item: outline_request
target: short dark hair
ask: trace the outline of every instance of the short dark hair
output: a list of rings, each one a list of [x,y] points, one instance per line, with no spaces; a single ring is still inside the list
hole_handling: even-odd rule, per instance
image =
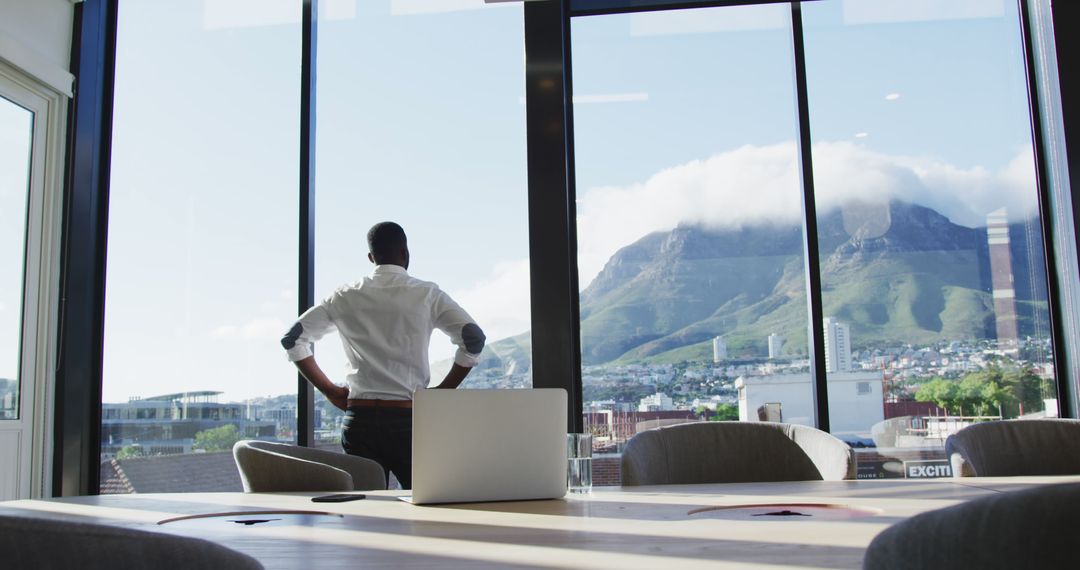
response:
[[[407,247],[407,242],[405,232],[401,226],[393,222],[386,221],[378,223],[371,227],[367,235],[367,239],[370,253],[377,258],[391,257],[397,255],[401,249]]]

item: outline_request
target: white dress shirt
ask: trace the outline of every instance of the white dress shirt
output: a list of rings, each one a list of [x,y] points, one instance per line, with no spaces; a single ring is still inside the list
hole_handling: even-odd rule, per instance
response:
[[[336,329],[340,335],[348,362],[347,379],[350,399],[411,399],[413,391],[428,387],[430,376],[428,348],[435,327],[447,334],[458,348],[454,361],[462,366],[473,367],[478,363],[484,340],[483,334],[470,316],[435,284],[410,277],[404,268],[396,265],[377,265],[372,277],[340,288],[327,298],[304,313],[282,340],[290,361],[298,361],[313,355],[312,343]]]

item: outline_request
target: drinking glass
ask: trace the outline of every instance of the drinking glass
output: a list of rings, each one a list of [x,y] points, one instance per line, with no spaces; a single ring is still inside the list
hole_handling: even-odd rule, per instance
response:
[[[567,455],[568,459],[567,476],[567,488],[569,493],[587,493],[591,491],[592,485],[592,435],[588,433],[572,433],[567,435]]]

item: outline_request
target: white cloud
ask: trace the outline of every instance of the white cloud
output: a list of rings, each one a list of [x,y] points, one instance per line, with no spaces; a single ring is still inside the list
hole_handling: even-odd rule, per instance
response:
[[[621,187],[596,187],[585,190],[578,203],[579,270],[582,287],[588,284],[617,250],[652,232],[668,230],[681,223],[696,223],[716,227],[737,227],[742,224],[772,221],[790,223],[799,220],[802,210],[796,145],[792,142],[766,146],[747,146],[665,169],[643,182]],[[853,200],[874,202],[893,198],[931,207],[961,225],[972,227],[984,225],[986,214],[1005,206],[1014,220],[1035,212],[1034,170],[1031,147],[1023,148],[1000,173],[980,167],[964,169],[933,159],[876,153],[850,142],[816,143],[813,156],[817,207],[820,215]]]
[[[239,327],[231,325],[222,325],[212,330],[210,334],[211,338],[224,339],[231,339],[239,337]]]
[[[210,332],[212,338],[222,339],[263,340],[270,340],[279,338],[286,332],[288,325],[284,322],[275,318],[253,319],[244,325],[221,325]]]
[[[497,263],[488,274],[468,288],[449,292],[452,297],[477,321],[491,342],[522,333],[530,329],[530,275],[528,258]]]
[[[735,225],[778,219],[797,220],[801,210],[795,144],[789,143],[762,147],[748,146],[663,170],[641,183],[625,187],[598,187],[585,190],[578,203],[578,234],[580,283],[584,286],[591,281],[614,252],[651,232],[673,228],[680,223],[704,223],[712,225]]]
[[[891,101],[897,100],[901,98],[901,94],[899,93],[890,93],[885,96],[885,99]]]

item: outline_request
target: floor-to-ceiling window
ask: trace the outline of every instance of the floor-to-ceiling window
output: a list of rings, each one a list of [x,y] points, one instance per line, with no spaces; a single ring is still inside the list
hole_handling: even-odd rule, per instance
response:
[[[1054,415],[1057,411],[1045,262],[1018,3],[998,0],[912,3],[888,0],[807,3],[803,6],[809,100],[828,370],[831,432],[856,435],[870,447],[860,450],[860,473],[870,478],[926,472],[927,460],[936,459],[944,474],[943,438],[976,420]]]
[[[767,420],[814,424],[813,390],[809,370],[801,188],[798,173],[798,134],[792,57],[790,8],[784,4],[581,17],[573,20],[574,123],[577,190],[583,392],[586,423],[595,436],[597,453],[618,452],[625,440],[644,428],[691,420]],[[618,483],[607,470],[597,474],[597,483]]]
[[[807,357],[806,265],[802,256],[803,184],[814,192],[820,302],[830,432],[856,448],[860,478],[948,475],[942,446],[946,436],[977,420],[1055,415],[1057,408],[1045,261],[1018,5],[1000,1],[906,3],[887,0],[824,0],[801,4],[808,99],[805,125],[796,120],[790,3],[581,16],[572,19],[574,122],[585,425],[597,436],[597,452],[614,451],[635,432],[665,423],[733,419],[815,425],[815,389]],[[811,179],[799,182],[799,131],[810,134]],[[596,480],[618,482],[607,469]]]
[[[120,5],[117,41],[105,321],[101,451],[103,492],[235,489],[239,481],[230,451],[232,442],[245,436],[292,441],[295,429],[296,375],[278,342],[296,311],[297,206],[300,76],[300,2],[274,2],[249,11],[250,4],[217,0],[165,2],[126,0]]]
[[[315,261],[315,302],[330,295],[334,289],[372,275],[365,234],[374,223],[390,220],[404,226],[411,251],[410,275],[437,283],[477,320],[488,339],[481,364],[471,372],[461,388],[513,388],[531,386],[530,312],[522,6],[518,3],[486,5],[480,2],[427,2],[383,0],[334,3],[320,17],[317,51],[317,141]],[[333,380],[344,383],[346,361],[336,334],[316,344],[317,359]],[[317,440],[333,446],[339,437],[341,413],[317,395]],[[455,348],[445,334],[435,331],[429,350],[433,383],[438,383],[449,369]]]

